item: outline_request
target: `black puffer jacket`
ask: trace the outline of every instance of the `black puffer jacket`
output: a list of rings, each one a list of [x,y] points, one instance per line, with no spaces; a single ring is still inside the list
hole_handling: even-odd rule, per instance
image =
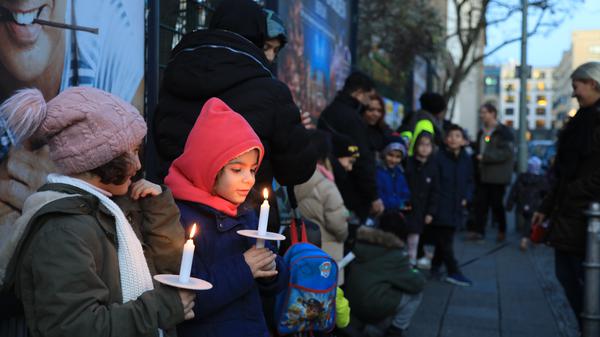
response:
[[[352,140],[359,148],[360,157],[357,160],[352,171],[348,173],[348,179],[341,183],[338,180],[337,183],[347,208],[356,213],[363,220],[368,216],[370,208],[372,202],[378,199],[375,172],[375,157],[371,149],[371,144],[368,137],[367,125],[363,121],[361,117],[363,107],[361,103],[348,94],[340,92],[333,101],[322,113],[318,123],[318,128],[323,130],[344,135]]]
[[[423,231],[425,215],[436,215],[438,210],[440,187],[438,165],[435,156],[431,156],[427,162],[423,163],[413,157],[409,157],[406,169],[406,177],[411,193],[411,201],[412,209],[407,218],[410,233],[420,233]]]
[[[211,97],[218,97],[246,119],[263,142],[266,153],[257,177],[257,186],[270,185],[274,176],[281,185],[293,185],[302,183],[308,180],[314,172],[318,155],[308,131],[302,126],[298,109],[287,86],[273,76],[268,67],[268,62],[261,49],[243,36],[250,36],[250,33],[239,35],[230,31],[218,30],[201,30],[186,35],[171,53],[171,58],[165,70],[158,107],[153,122],[153,132],[160,163],[160,177],[164,178],[172,161],[182,153],[187,137],[197,118],[204,103]],[[263,15],[261,13],[230,11],[232,15],[239,16],[238,20],[245,20],[253,15]],[[260,25],[247,25],[248,29],[260,29]]]

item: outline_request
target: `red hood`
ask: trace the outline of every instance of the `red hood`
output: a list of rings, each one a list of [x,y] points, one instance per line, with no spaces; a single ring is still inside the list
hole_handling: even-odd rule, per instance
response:
[[[259,166],[264,156],[264,148],[259,138],[244,118],[234,111],[221,100],[217,98],[211,98],[204,105],[199,116],[186,141],[183,154],[173,162],[165,179],[165,183],[172,191],[176,199],[202,203],[231,216],[236,216],[238,206],[218,196],[211,193],[218,173],[229,161],[253,149],[259,149]]]

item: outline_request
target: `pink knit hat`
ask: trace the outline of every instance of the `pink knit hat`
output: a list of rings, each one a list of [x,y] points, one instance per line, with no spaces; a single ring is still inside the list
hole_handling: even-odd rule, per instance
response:
[[[147,131],[145,121],[135,107],[112,94],[90,87],[74,87],[65,90],[47,103],[39,89],[25,89],[19,91],[0,106],[0,116],[8,120],[19,141],[31,137],[44,140],[49,144],[51,158],[64,174],[73,174],[85,172],[99,167],[128,151],[135,149],[141,142]]]

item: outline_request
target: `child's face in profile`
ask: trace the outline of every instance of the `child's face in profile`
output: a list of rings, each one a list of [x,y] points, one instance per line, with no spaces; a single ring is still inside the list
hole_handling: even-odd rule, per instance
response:
[[[239,156],[228,162],[219,173],[216,180],[214,190],[216,194],[234,204],[239,205],[244,202],[255,182],[255,175],[258,168],[258,162],[259,154],[258,150],[254,149]]]
[[[394,168],[400,164],[402,160],[402,155],[401,151],[388,151],[385,155],[384,161],[388,168]]]
[[[448,147],[451,151],[455,151],[460,150],[460,149],[465,143],[463,136],[461,131],[457,130],[452,130],[447,134],[446,139],[446,143]]]
[[[430,139],[426,137],[422,137],[424,138],[421,138],[416,146],[416,153],[419,157],[424,158],[428,158],[431,154],[433,150],[433,148],[432,143]]]
[[[353,166],[356,160],[354,157],[342,157],[338,158],[338,160],[341,165],[346,172],[349,172],[353,170]]]

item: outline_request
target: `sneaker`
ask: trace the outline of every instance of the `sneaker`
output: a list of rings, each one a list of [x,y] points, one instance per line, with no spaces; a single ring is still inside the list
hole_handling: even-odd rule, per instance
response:
[[[449,274],[445,279],[445,281],[452,284],[465,287],[472,286],[473,282],[462,274],[460,273]]]
[[[424,270],[428,270],[431,269],[431,259],[430,259],[426,257],[421,257],[423,258],[418,259],[416,264],[417,268]]]

